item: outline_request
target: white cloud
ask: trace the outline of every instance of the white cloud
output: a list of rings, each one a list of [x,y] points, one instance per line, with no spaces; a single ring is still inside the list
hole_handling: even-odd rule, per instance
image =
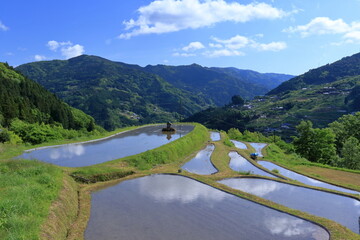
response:
[[[200,42],[191,42],[190,44],[182,48],[182,50],[187,51],[194,51],[205,48],[205,46]]]
[[[69,46],[73,45],[70,41],[66,42],[58,42],[54,40],[50,40],[52,41],[48,41],[47,45],[49,49],[53,51],[57,51],[59,47],[65,46]]]
[[[0,30],[5,31],[9,30],[9,28],[0,21]]]
[[[246,55],[242,52],[236,50],[226,49],[220,49],[222,50],[217,50],[204,52],[204,54],[205,56],[213,58],[218,57],[223,57],[238,56],[242,56]]]
[[[71,42],[70,41],[64,42],[60,42],[53,40],[49,41],[48,41],[47,45],[50,50],[56,52],[59,48],[62,55],[63,56],[67,59],[75,57],[81,55],[85,52],[84,48],[82,45],[76,44],[75,45]]]
[[[260,51],[279,51],[283,50],[287,48],[287,44],[284,42],[270,42],[272,43],[264,44],[255,43],[251,46],[254,48]]]
[[[214,43],[209,43],[209,47],[214,48],[223,48],[223,45]]]
[[[360,31],[351,31],[353,32],[349,32],[344,35],[344,39],[346,40],[346,43],[360,43]]]
[[[196,56],[196,54],[190,53],[181,53],[177,52],[173,54],[173,56],[178,57],[191,57]]]
[[[61,50],[62,55],[67,59],[75,57],[81,55],[85,52],[84,49],[84,47],[78,44],[75,45],[67,47],[63,47]]]
[[[137,20],[132,19],[123,22],[125,29],[129,31],[120,35],[119,38],[125,39],[144,34],[158,34],[178,31],[185,29],[195,29],[210,26],[220,22],[224,22],[229,21],[237,23],[242,23],[257,19],[276,19],[281,18],[290,14],[265,3],[252,3],[247,5],[243,5],[237,2],[228,3],[223,0],[156,0],[147,5],[138,9],[139,16]]]
[[[224,44],[226,48],[233,49],[238,49],[246,47],[252,41],[248,38],[243,36],[237,35],[231,38],[226,40],[222,40],[214,37],[212,38],[215,42]]]
[[[42,55],[35,55],[34,58],[36,61],[42,61],[48,59],[44,56]]]
[[[345,33],[351,31],[351,26],[346,23],[341,19],[333,20],[327,17],[318,17],[313,19],[307,24],[289,28],[284,30],[284,32],[294,33],[299,32],[303,38],[311,35],[315,35],[334,34]]]
[[[214,37],[211,37],[212,42],[207,43],[208,47],[207,49],[202,43],[198,42],[193,42],[187,46],[181,49],[184,51],[183,53],[179,52],[174,53],[173,56],[182,57],[196,56],[197,55],[188,53],[189,50],[196,50],[203,49],[202,55],[208,57],[214,58],[215,57],[243,56],[246,54],[239,49],[254,49],[260,51],[274,51],[274,52],[283,50],[287,48],[287,44],[284,42],[280,42],[260,43],[250,38],[243,36],[237,35],[228,39],[222,39]]]

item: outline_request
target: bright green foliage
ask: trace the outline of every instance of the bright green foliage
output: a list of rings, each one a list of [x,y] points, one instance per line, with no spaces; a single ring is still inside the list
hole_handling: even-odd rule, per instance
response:
[[[11,160],[13,161],[0,161],[0,239],[5,240],[21,239],[34,240],[38,240],[41,226],[49,215],[49,208],[53,200],[57,198],[60,189],[62,185],[62,179],[63,173],[59,168],[46,164],[34,161]]]
[[[353,137],[350,137],[345,141],[341,150],[342,159],[341,163],[341,167],[343,167],[351,169],[360,169],[360,142],[357,138]]]
[[[334,159],[336,155],[335,139],[335,135],[331,129],[316,129],[312,128],[312,123],[309,121],[302,121],[297,127],[299,137],[295,137],[293,143],[295,147],[296,152],[310,161],[315,162],[326,164],[334,164]]]
[[[136,167],[141,170],[149,169],[157,165],[162,164],[171,163],[175,161],[180,160],[193,152],[197,149],[201,147],[208,138],[208,130],[204,126],[196,124],[194,130],[189,133],[185,136],[172,142],[158,148],[151,150],[145,152],[134,156],[127,157],[126,160],[129,164]]]
[[[34,144],[39,144],[55,140],[70,139],[77,138],[77,137],[93,135],[98,135],[102,129],[94,126],[94,130],[88,133],[88,129],[77,130],[73,130],[65,129],[60,125],[50,125],[42,123],[41,124],[37,123],[29,123],[22,121],[18,119],[14,119],[11,123],[9,129],[10,129],[11,137],[10,143],[14,144],[24,142]]]
[[[51,93],[49,92],[37,83],[28,79],[8,65],[0,62],[0,125],[8,127],[13,119],[17,118],[30,123],[41,123],[50,124],[59,123],[66,129],[76,129],[78,130],[84,128],[90,131],[94,128],[94,119],[91,117],[78,110],[74,110]]]
[[[340,118],[336,121],[328,125],[330,126],[330,127],[336,135],[336,143],[338,151],[339,153],[341,149],[346,140],[350,138],[350,137],[354,137],[359,140],[360,140],[360,112],[358,112],[354,115],[345,115]]]
[[[234,143],[230,141],[230,139],[227,133],[223,131],[221,131],[222,136],[223,144],[229,147],[234,147]]]

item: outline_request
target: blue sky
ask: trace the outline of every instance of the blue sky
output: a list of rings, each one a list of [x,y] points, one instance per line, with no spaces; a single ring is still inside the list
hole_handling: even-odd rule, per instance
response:
[[[234,67],[265,72],[287,73],[297,75],[347,56],[360,52],[360,0],[260,0],[256,1],[246,0],[81,0],[72,1],[12,0],[2,2],[0,10],[0,60],[14,66],[29,62],[44,60],[66,59],[83,54],[96,55],[112,60],[144,66],[150,64],[183,65],[195,63],[210,67]]]

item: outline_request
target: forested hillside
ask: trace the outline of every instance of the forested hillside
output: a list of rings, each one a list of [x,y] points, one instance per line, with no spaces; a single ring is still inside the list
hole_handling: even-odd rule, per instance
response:
[[[94,126],[94,119],[80,111],[72,108],[63,102],[53,94],[37,83],[25,77],[21,74],[5,63],[0,63],[0,126],[8,127],[13,119],[17,118],[29,123],[39,123],[52,124],[57,123],[62,125],[66,129],[79,129],[83,128],[92,129]]]
[[[158,75],[178,88],[193,92],[194,94],[201,95],[213,100],[214,103],[218,106],[222,106],[229,103],[232,96],[239,95],[245,99],[251,99],[256,96],[263,95],[282,82],[291,78],[293,76],[278,74],[262,74],[252,71],[241,70],[234,68],[208,68],[195,64],[190,65],[176,66],[157,65],[153,66],[149,65],[144,68],[147,71]]]
[[[329,65],[318,68],[285,82],[265,96],[260,96],[242,105],[234,104],[219,108],[214,108],[198,113],[186,120],[200,122],[211,128],[218,128],[226,130],[232,127],[259,131],[271,134],[278,134],[290,140],[290,136],[295,134],[295,126],[299,124],[301,120],[308,120],[312,122],[314,126],[323,128],[343,115],[352,113],[360,110],[360,54],[356,54]]]
[[[37,62],[22,65],[16,68],[27,76],[33,79],[58,96],[72,106],[80,109],[94,117],[97,123],[109,130],[118,127],[137,124],[172,121],[178,120],[183,116],[187,116],[212,105],[212,101],[201,95],[194,95],[187,91],[181,90],[174,87],[156,75],[139,70],[137,66],[117,62],[113,62],[100,57],[83,55],[72,59],[60,61],[60,60]]]

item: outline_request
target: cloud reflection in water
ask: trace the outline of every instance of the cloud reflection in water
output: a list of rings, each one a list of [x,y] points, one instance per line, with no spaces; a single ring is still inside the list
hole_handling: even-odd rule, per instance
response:
[[[65,147],[51,149],[50,156],[51,159],[55,160],[60,158],[64,159],[70,159],[76,156],[80,156],[84,154],[85,153],[85,149],[83,145],[79,144],[75,144],[77,145],[69,145]]]
[[[216,190],[208,186],[187,178],[180,178],[176,176],[171,176],[169,175],[166,180],[153,176],[146,178],[139,179],[139,189],[142,194],[152,198],[160,202],[168,202],[179,201],[182,203],[190,203],[200,199],[209,203],[219,202],[225,199],[228,195],[221,191]]]

